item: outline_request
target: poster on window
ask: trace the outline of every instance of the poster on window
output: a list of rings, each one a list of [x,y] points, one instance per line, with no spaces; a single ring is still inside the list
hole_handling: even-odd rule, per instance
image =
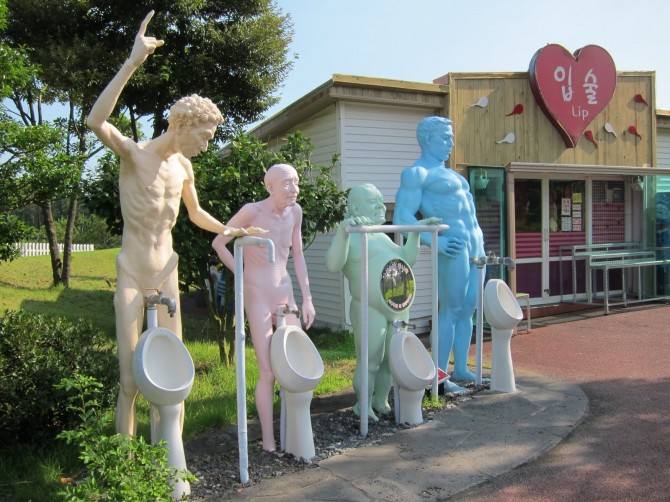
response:
[[[580,218],[573,217],[572,220],[572,231],[575,232],[581,232],[582,230],[582,220],[581,216]]]
[[[570,216],[571,214],[572,202],[570,198],[562,198],[562,206],[561,215],[564,216]]]
[[[568,216],[563,216],[561,220],[561,231],[566,232],[568,232],[572,231],[572,218]]]

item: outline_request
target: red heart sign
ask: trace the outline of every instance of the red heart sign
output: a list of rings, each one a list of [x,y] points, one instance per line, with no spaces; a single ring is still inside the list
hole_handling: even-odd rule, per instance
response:
[[[609,103],[615,91],[617,77],[614,63],[609,53],[599,46],[589,45],[577,50],[573,55],[560,45],[550,44],[537,51],[531,61],[529,71],[531,88],[537,102],[548,118],[559,130],[568,148],[574,148],[589,124]]]

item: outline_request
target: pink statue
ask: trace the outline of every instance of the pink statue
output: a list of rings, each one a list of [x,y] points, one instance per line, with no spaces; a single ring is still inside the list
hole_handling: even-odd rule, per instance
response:
[[[206,150],[223,118],[216,106],[208,99],[195,95],[179,100],[170,110],[168,130],[159,137],[139,144],[124,135],[108,120],[126,83],[141,64],[164,42],[145,35],[146,28],[154,14],[152,10],[142,22],[130,56],[104,90],[92,108],[87,121],[90,128],[104,144],[120,157],[119,192],[124,225],[121,249],[117,257],[117,284],[114,302],[116,321],[116,333],[121,381],[116,413],[116,430],[124,434],[135,434],[137,426],[134,405],[138,390],[133,377],[132,356],[143,326],[145,296],[149,296],[159,290],[167,297],[176,300],[176,311],[173,317],[168,316],[165,309],[159,309],[158,324],[173,331],[178,337],[182,337],[177,268],[178,256],[173,250],[171,231],[176,221],[182,199],[191,220],[200,228],[231,237],[263,232],[258,229],[236,229],[227,227],[203,210],[199,205],[190,158]]]
[[[273,428],[273,411],[274,379],[270,357],[270,343],[277,310],[286,305],[292,310],[297,311],[291,279],[287,270],[288,255],[292,248],[294,268],[303,297],[302,316],[307,329],[312,325],[315,315],[309,284],[306,262],[303,254],[301,228],[302,218],[302,209],[296,202],[299,191],[297,172],[291,165],[277,164],[268,169],[264,180],[269,196],[263,201],[245,204],[227,224],[242,228],[249,226],[265,228],[270,231],[265,237],[273,240],[275,247],[275,263],[268,262],[267,250],[261,247],[246,247],[244,258],[244,305],[259,368],[259,377],[255,392],[256,405],[261,425],[264,450],[271,452],[276,450]],[[217,235],[212,244],[224,265],[234,272],[234,257],[226,246],[232,237],[228,235]],[[292,314],[286,317],[286,324],[300,326],[300,321]]]

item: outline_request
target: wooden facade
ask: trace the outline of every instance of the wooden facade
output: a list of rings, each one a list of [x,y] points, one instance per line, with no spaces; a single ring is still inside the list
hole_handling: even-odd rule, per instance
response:
[[[449,162],[450,167],[475,166],[505,166],[514,162],[546,164],[645,166],[656,166],[656,151],[655,77],[653,72],[618,72],[615,94],[609,104],[587,127],[593,132],[597,147],[582,136],[575,148],[567,148],[560,134],[539,107],[531,91],[528,73],[450,74],[436,81],[447,85],[449,92],[448,106],[445,115],[454,121],[455,147]],[[516,136],[514,143],[496,143],[511,132]],[[489,98],[487,107],[470,106],[484,96]],[[627,131],[629,125],[635,125],[641,139]],[[605,123],[611,123],[616,133],[616,137],[605,130]],[[521,114],[509,115],[518,104],[524,106]],[[646,99],[647,105],[635,102],[634,96],[638,94]]]

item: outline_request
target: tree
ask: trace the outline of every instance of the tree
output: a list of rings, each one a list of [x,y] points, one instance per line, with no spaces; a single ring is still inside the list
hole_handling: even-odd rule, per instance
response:
[[[310,139],[298,132],[287,137],[279,152],[272,152],[262,141],[241,133],[228,145],[223,157],[221,150],[213,149],[193,159],[196,188],[203,208],[221,221],[226,222],[246,203],[260,200],[268,196],[263,184],[266,169],[277,163],[289,163],[295,167],[301,179],[299,202],[303,209],[302,235],[306,248],[318,233],[327,232],[343,219],[346,207],[346,192],[340,191],[331,173],[338,159],[336,155],[329,166],[314,165],[311,161],[313,146]],[[185,211],[181,211],[172,233],[175,251],[180,255],[179,270],[180,288],[185,292],[191,288],[205,290],[205,280],[211,281],[209,270],[211,265],[218,264],[219,260],[211,246],[213,235],[195,227],[190,223]],[[119,231],[122,225],[118,195],[118,164],[107,163],[87,192],[87,204],[93,212],[106,218],[109,225]],[[216,323],[221,361],[228,364],[234,361],[234,333],[227,309],[221,309],[208,296],[207,303],[210,316]],[[233,274],[225,269],[226,289],[223,305],[229,305],[233,299]]]
[[[32,48],[31,59],[44,69],[44,81],[87,110],[127,57],[140,22],[151,8],[156,11],[150,27],[152,34],[165,41],[165,46],[147,61],[124,89],[120,102],[127,111],[134,129],[139,117],[150,116],[154,129],[151,137],[156,137],[166,130],[166,113],[170,105],[181,97],[195,93],[208,97],[214,101],[232,126],[256,121],[278,99],[273,95],[286,77],[292,66],[287,50],[294,34],[290,16],[279,14],[272,0],[156,0],[148,8],[145,3],[132,0],[43,0],[36,2],[21,0],[8,0],[9,16],[7,35],[12,44],[23,44]]]
[[[8,209],[16,198],[14,176],[8,176],[4,171],[5,160],[1,156],[2,152],[0,149],[0,261],[6,261],[14,259],[18,255],[18,251],[13,245],[16,239],[20,240],[25,233],[25,229],[21,222],[7,213]],[[21,64],[21,60],[15,52],[0,40],[0,101],[10,95],[13,87],[25,79],[25,73]],[[0,0],[0,33],[6,28],[6,15],[7,11],[6,0]],[[6,119],[0,107],[0,142]]]
[[[2,210],[7,211],[28,204],[36,204],[42,209],[50,250],[54,285],[63,282],[66,286],[69,278],[69,247],[65,249],[64,257],[68,260],[60,260],[52,207],[53,201],[68,194],[78,193],[76,187],[83,168],[83,161],[79,156],[71,154],[67,146],[65,126],[41,122],[36,118],[26,118],[24,123],[10,119],[4,109],[0,109],[0,149],[7,157],[0,165],[0,177],[3,181],[1,190],[5,195]],[[22,237],[15,233],[7,232],[2,241],[5,246]],[[72,233],[70,228],[69,240],[66,233],[65,243],[70,242]],[[67,222],[74,221],[74,215]]]
[[[133,78],[121,96],[120,107],[128,113],[118,117],[119,123],[127,122],[128,135],[139,141],[141,134],[138,122],[141,117],[152,117],[154,138],[164,132],[168,107],[180,97],[195,93],[211,98],[227,118],[230,129],[255,120],[278,99],[273,95],[293,65],[288,58],[288,48],[293,33],[290,18],[279,13],[271,0],[233,0],[222,2],[215,0],[158,0],[151,5],[157,12],[151,27],[156,36],[165,39],[166,47],[151,58]],[[22,51],[32,71],[29,85],[8,87],[1,81],[3,88],[10,88],[15,120],[27,128],[45,125],[42,107],[43,103],[60,103],[64,111],[61,119],[51,124],[63,128],[63,148],[73,175],[64,194],[70,199],[62,263],[56,246],[51,246],[54,281],[67,285],[69,280],[70,248],[85,162],[98,153],[101,147],[85,126],[86,116],[96,98],[127,56],[139,24],[149,10],[143,3],[129,0],[0,0],[8,8],[6,30],[0,29],[0,42],[16,53]],[[44,211],[49,212],[52,199],[40,202]],[[42,163],[41,174],[50,167]],[[48,236],[56,235],[47,228]]]
[[[13,243],[21,241],[28,232],[28,230],[23,222],[10,214],[0,214],[0,261],[11,261],[19,256],[19,249]]]
[[[18,221],[7,216],[8,211],[30,204],[37,204],[42,210],[50,251],[54,284],[68,284],[70,272],[71,237],[77,205],[79,182],[86,159],[93,154],[85,136],[81,135],[82,123],[77,124],[75,118],[75,105],[70,101],[69,114],[66,119],[45,120],[44,105],[63,101],[64,94],[48,86],[45,82],[43,69],[31,56],[35,53],[23,43],[13,40],[9,34],[13,21],[11,5],[2,0],[3,22],[0,26],[0,50],[3,56],[1,64],[4,76],[0,86],[2,102],[0,106],[0,177],[3,181],[0,187],[0,193],[3,197],[2,209],[5,231],[0,232],[0,240],[5,250],[22,235],[12,223]],[[61,261],[52,208],[53,200],[69,196],[68,225],[64,245],[65,250]],[[16,255],[4,254],[5,258],[11,259]]]

